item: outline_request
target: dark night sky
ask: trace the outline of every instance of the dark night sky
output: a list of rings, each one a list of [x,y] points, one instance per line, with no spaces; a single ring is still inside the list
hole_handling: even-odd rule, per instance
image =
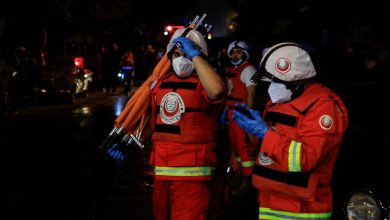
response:
[[[47,33],[49,43],[57,41],[59,45],[63,39],[75,38],[75,36],[84,36],[84,40],[91,36],[95,39],[99,39],[113,37],[131,42],[138,42],[142,40],[149,40],[150,36],[161,38],[164,25],[168,23],[180,22],[184,20],[191,20],[195,15],[204,13],[208,15],[206,22],[213,25],[212,33],[216,37],[228,36],[241,38],[260,47],[272,44],[278,41],[290,40],[308,43],[314,45],[323,44],[323,37],[328,37],[332,44],[350,44],[362,50],[369,44],[379,44],[388,50],[389,46],[387,41],[390,37],[388,33],[390,16],[390,0],[373,0],[368,2],[350,1],[309,1],[305,0],[293,1],[288,0],[270,1],[248,0],[197,0],[189,2],[192,7],[186,7],[182,1],[174,0],[161,1],[157,0],[67,0],[60,1],[48,0],[29,1],[14,0],[3,0],[0,12],[0,41],[15,43],[16,41],[27,42],[38,47],[42,46],[43,33]],[[238,31],[233,34],[227,32],[227,25],[235,15],[240,23]],[[322,35],[327,32],[327,36]]]

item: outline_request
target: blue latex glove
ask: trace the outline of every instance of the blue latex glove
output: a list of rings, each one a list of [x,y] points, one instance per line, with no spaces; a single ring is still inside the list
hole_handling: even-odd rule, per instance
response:
[[[173,43],[177,43],[181,46],[181,50],[185,53],[190,60],[194,59],[193,58],[193,57],[198,56],[202,54],[196,47],[196,46],[193,41],[185,37],[179,37],[175,39],[174,38]]]
[[[260,112],[255,110],[249,109],[246,104],[238,105],[240,104],[235,104],[235,106],[240,106],[244,107],[250,112],[254,119],[252,119],[248,118],[245,114],[238,112],[240,111],[233,110],[233,115],[232,117],[235,122],[247,133],[251,134],[259,138],[263,139],[265,134],[268,129],[268,127],[264,120],[260,117]]]
[[[227,111],[229,110],[225,109],[224,109],[221,114],[220,117],[220,124],[224,126],[226,126],[228,124]]]
[[[125,156],[121,149],[120,150],[119,144],[116,143],[110,147],[107,151],[107,152],[109,155],[111,157],[116,160],[124,160],[125,158]]]

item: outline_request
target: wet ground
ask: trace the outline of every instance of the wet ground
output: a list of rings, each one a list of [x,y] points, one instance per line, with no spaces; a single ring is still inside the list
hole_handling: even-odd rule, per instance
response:
[[[108,157],[104,151],[100,150],[99,146],[112,128],[114,120],[127,102],[128,98],[120,93],[108,95],[98,92],[94,92],[85,98],[78,98],[74,104],[64,104],[33,106],[18,109],[18,114],[10,119],[0,121],[0,143],[2,151],[0,155],[2,183],[0,194],[3,211],[0,215],[0,219],[11,220],[37,219],[42,220],[76,220],[99,219],[110,220],[153,219],[151,213],[151,168],[148,164],[148,150],[141,150],[135,149],[129,154],[125,163],[119,163]],[[229,201],[224,201],[224,191],[222,182],[214,182],[213,198],[211,204],[210,219],[256,219],[256,204],[254,196],[230,197]],[[219,180],[224,181],[224,172],[225,167],[221,164]]]

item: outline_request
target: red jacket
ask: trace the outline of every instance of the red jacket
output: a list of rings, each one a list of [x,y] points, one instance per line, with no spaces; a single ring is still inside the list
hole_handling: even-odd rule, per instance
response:
[[[228,107],[227,111],[228,111],[227,115],[229,124],[229,142],[236,161],[243,167],[242,171],[244,175],[248,175],[251,173],[254,162],[254,155],[250,153],[253,147],[249,143],[250,141],[244,130],[232,119],[233,112],[232,110],[235,103],[247,103],[248,95],[248,91],[246,85],[241,80],[241,75],[245,69],[252,65],[247,61],[242,64],[238,66],[230,66],[227,71],[228,88],[229,90],[225,106]]]
[[[249,62],[246,62],[241,65],[237,67],[233,66],[229,67],[227,71],[227,77],[229,81],[230,79],[231,84],[229,87],[229,91],[226,102],[226,106],[234,106],[235,103],[246,103],[246,102],[248,95],[247,89],[245,84],[240,80],[241,73],[242,73],[244,69],[251,65]]]
[[[180,79],[175,74],[171,73],[164,76],[156,86],[152,94],[152,112],[151,123],[153,132],[152,139],[153,147],[150,162],[155,165],[155,178],[169,180],[209,180],[214,173],[217,161],[215,149],[217,140],[218,116],[224,100],[214,101],[210,101],[196,74],[184,79]]]
[[[264,112],[264,119],[269,124],[269,128],[264,137],[253,173],[253,185],[259,189],[260,203],[260,219],[272,216],[294,216],[294,219],[307,218],[319,219],[330,218],[332,207],[332,193],[330,185],[332,174],[338,153],[348,122],[348,114],[345,106],[339,97],[327,88],[317,82],[308,86],[300,96],[287,103],[279,104],[268,103]]]

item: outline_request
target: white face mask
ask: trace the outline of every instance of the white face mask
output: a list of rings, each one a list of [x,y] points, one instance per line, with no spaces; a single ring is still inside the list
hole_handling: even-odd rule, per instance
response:
[[[292,92],[291,90],[287,89],[285,84],[273,82],[271,82],[268,89],[268,93],[273,103],[283,103],[287,102],[291,100]]]
[[[232,60],[231,59],[231,63],[235,66],[237,66],[243,63],[243,59],[240,59],[236,61]]]
[[[194,65],[192,61],[185,57],[181,56],[172,60],[172,64],[174,72],[181,78],[183,78],[187,77],[191,75],[194,69]]]

